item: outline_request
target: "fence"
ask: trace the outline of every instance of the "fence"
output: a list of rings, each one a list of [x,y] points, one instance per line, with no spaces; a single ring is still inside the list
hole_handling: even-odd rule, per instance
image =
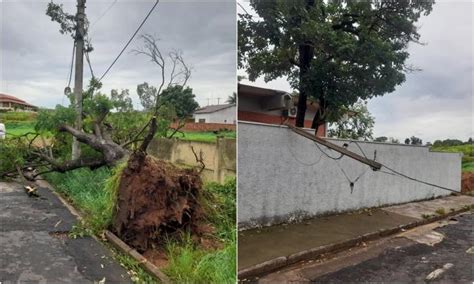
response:
[[[290,222],[318,215],[407,202],[432,198],[449,194],[447,191],[391,174],[384,168],[380,171],[373,171],[366,165],[345,156],[339,159],[340,154],[299,135],[284,127],[253,123],[239,122],[238,157],[239,186],[238,191],[238,217],[240,229]],[[330,141],[341,146],[347,144],[347,149],[375,160],[389,167],[414,178],[460,191],[462,154],[431,152],[428,147],[353,141],[337,139],[330,139]]]
[[[202,176],[205,181],[210,181],[223,182],[227,176],[235,176],[236,172],[236,144],[235,139],[219,138],[216,139],[216,143],[210,143],[161,138],[153,140],[148,148],[148,152],[157,158],[169,161],[175,164],[186,166],[201,166],[197,163],[191,148],[192,146],[196,153],[202,152],[205,168],[202,173]]]

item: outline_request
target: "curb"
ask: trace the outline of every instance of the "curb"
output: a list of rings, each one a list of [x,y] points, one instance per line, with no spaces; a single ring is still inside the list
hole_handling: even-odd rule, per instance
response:
[[[161,281],[163,283],[167,284],[171,282],[167,276],[157,267],[153,264],[149,262],[146,258],[134,249],[129,246],[114,234],[107,229],[103,231],[108,242],[112,243],[113,245],[123,253],[131,257],[137,261],[141,267]],[[81,213],[73,206],[60,194],[54,190],[54,187],[45,180],[40,180],[35,182],[40,186],[46,188],[52,192],[74,216],[76,216],[78,220],[83,220]],[[91,236],[97,241],[102,242],[95,236]]]
[[[134,249],[129,246],[114,234],[108,230],[105,230],[104,233],[107,240],[113,244],[117,248],[134,259],[139,262],[140,266],[156,277],[162,282],[166,284],[171,282],[167,276],[153,264],[148,261],[147,259]]]
[[[238,280],[242,279],[261,276],[304,260],[313,259],[329,253],[335,253],[355,247],[362,242],[372,241],[398,233],[402,231],[435,222],[470,210],[472,205],[471,206],[462,208],[443,215],[439,215],[392,228],[379,230],[375,232],[369,233],[341,242],[317,247],[309,249],[286,256],[281,256],[247,268],[238,271]]]

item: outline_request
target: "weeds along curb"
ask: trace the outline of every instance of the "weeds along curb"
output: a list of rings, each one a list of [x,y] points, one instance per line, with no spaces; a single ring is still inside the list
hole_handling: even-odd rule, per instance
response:
[[[123,253],[134,259],[138,262],[141,267],[161,281],[163,283],[167,284],[171,282],[167,276],[157,267],[151,263],[147,261],[147,259],[134,249],[129,246],[114,234],[108,230],[104,230],[104,233],[107,240]],[[45,180],[39,180],[35,182],[40,186],[49,189],[63,204],[71,213],[76,216],[78,220],[83,220],[81,213],[77,210],[60,194],[54,190],[54,187]],[[92,235],[93,238],[98,241],[101,242],[96,236]]]
[[[250,267],[243,269],[238,272],[238,279],[241,280],[247,278],[258,277],[288,266],[305,260],[314,259],[326,254],[332,254],[355,247],[363,242],[371,241],[399,233],[399,232],[438,221],[470,210],[472,206],[466,206],[462,208],[443,215],[432,216],[432,217],[392,228],[379,230],[375,232],[369,233],[341,242],[313,248],[292,254],[291,255],[278,257]]]
[[[167,276],[160,270],[134,249],[129,246],[114,234],[108,230],[105,230],[105,236],[109,242],[110,242],[116,247],[124,253],[135,259],[144,269],[159,279],[161,282],[166,284],[171,282]]]

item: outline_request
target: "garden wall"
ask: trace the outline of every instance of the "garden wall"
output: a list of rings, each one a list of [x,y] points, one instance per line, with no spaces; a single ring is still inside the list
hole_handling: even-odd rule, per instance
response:
[[[197,142],[191,141],[186,141],[175,139],[168,139],[164,138],[154,139],[149,146],[148,151],[150,154],[160,159],[166,160],[178,165],[187,166],[193,166],[200,167],[196,160],[191,148],[192,146],[197,154],[202,150],[205,168],[202,174],[203,180],[210,181],[223,182],[227,176],[236,176],[236,144],[235,139],[219,138],[216,139],[216,143]]]
[[[239,122],[238,147],[239,151],[238,170],[239,174],[238,191],[238,217],[240,229],[264,226],[285,222],[290,222],[318,215],[407,202],[432,198],[450,194],[447,191],[379,171],[374,172],[366,165],[345,156],[338,160],[331,159],[324,155],[321,150],[333,157],[338,157],[340,154],[320,145],[320,150],[314,142],[295,133],[286,127],[253,123]],[[377,161],[409,176],[460,191],[462,153],[452,153],[431,152],[428,147],[367,142],[357,142],[369,159],[373,159],[375,154]],[[333,143],[340,145],[349,144],[348,149],[359,154],[363,154],[357,145],[349,140],[329,139]],[[351,191],[350,181],[355,182]]]

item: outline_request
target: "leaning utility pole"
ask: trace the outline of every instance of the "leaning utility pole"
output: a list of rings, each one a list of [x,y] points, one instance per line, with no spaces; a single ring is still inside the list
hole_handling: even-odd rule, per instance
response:
[[[76,26],[75,39],[75,46],[76,44],[75,53],[75,76],[74,91],[75,103],[76,115],[75,128],[81,131],[83,126],[82,119],[83,108],[82,103],[83,81],[83,65],[84,43],[84,38],[85,32],[84,28],[85,10],[85,4],[86,0],[77,0]],[[81,156],[80,145],[78,140],[73,136],[72,153],[72,160],[77,159]]]

